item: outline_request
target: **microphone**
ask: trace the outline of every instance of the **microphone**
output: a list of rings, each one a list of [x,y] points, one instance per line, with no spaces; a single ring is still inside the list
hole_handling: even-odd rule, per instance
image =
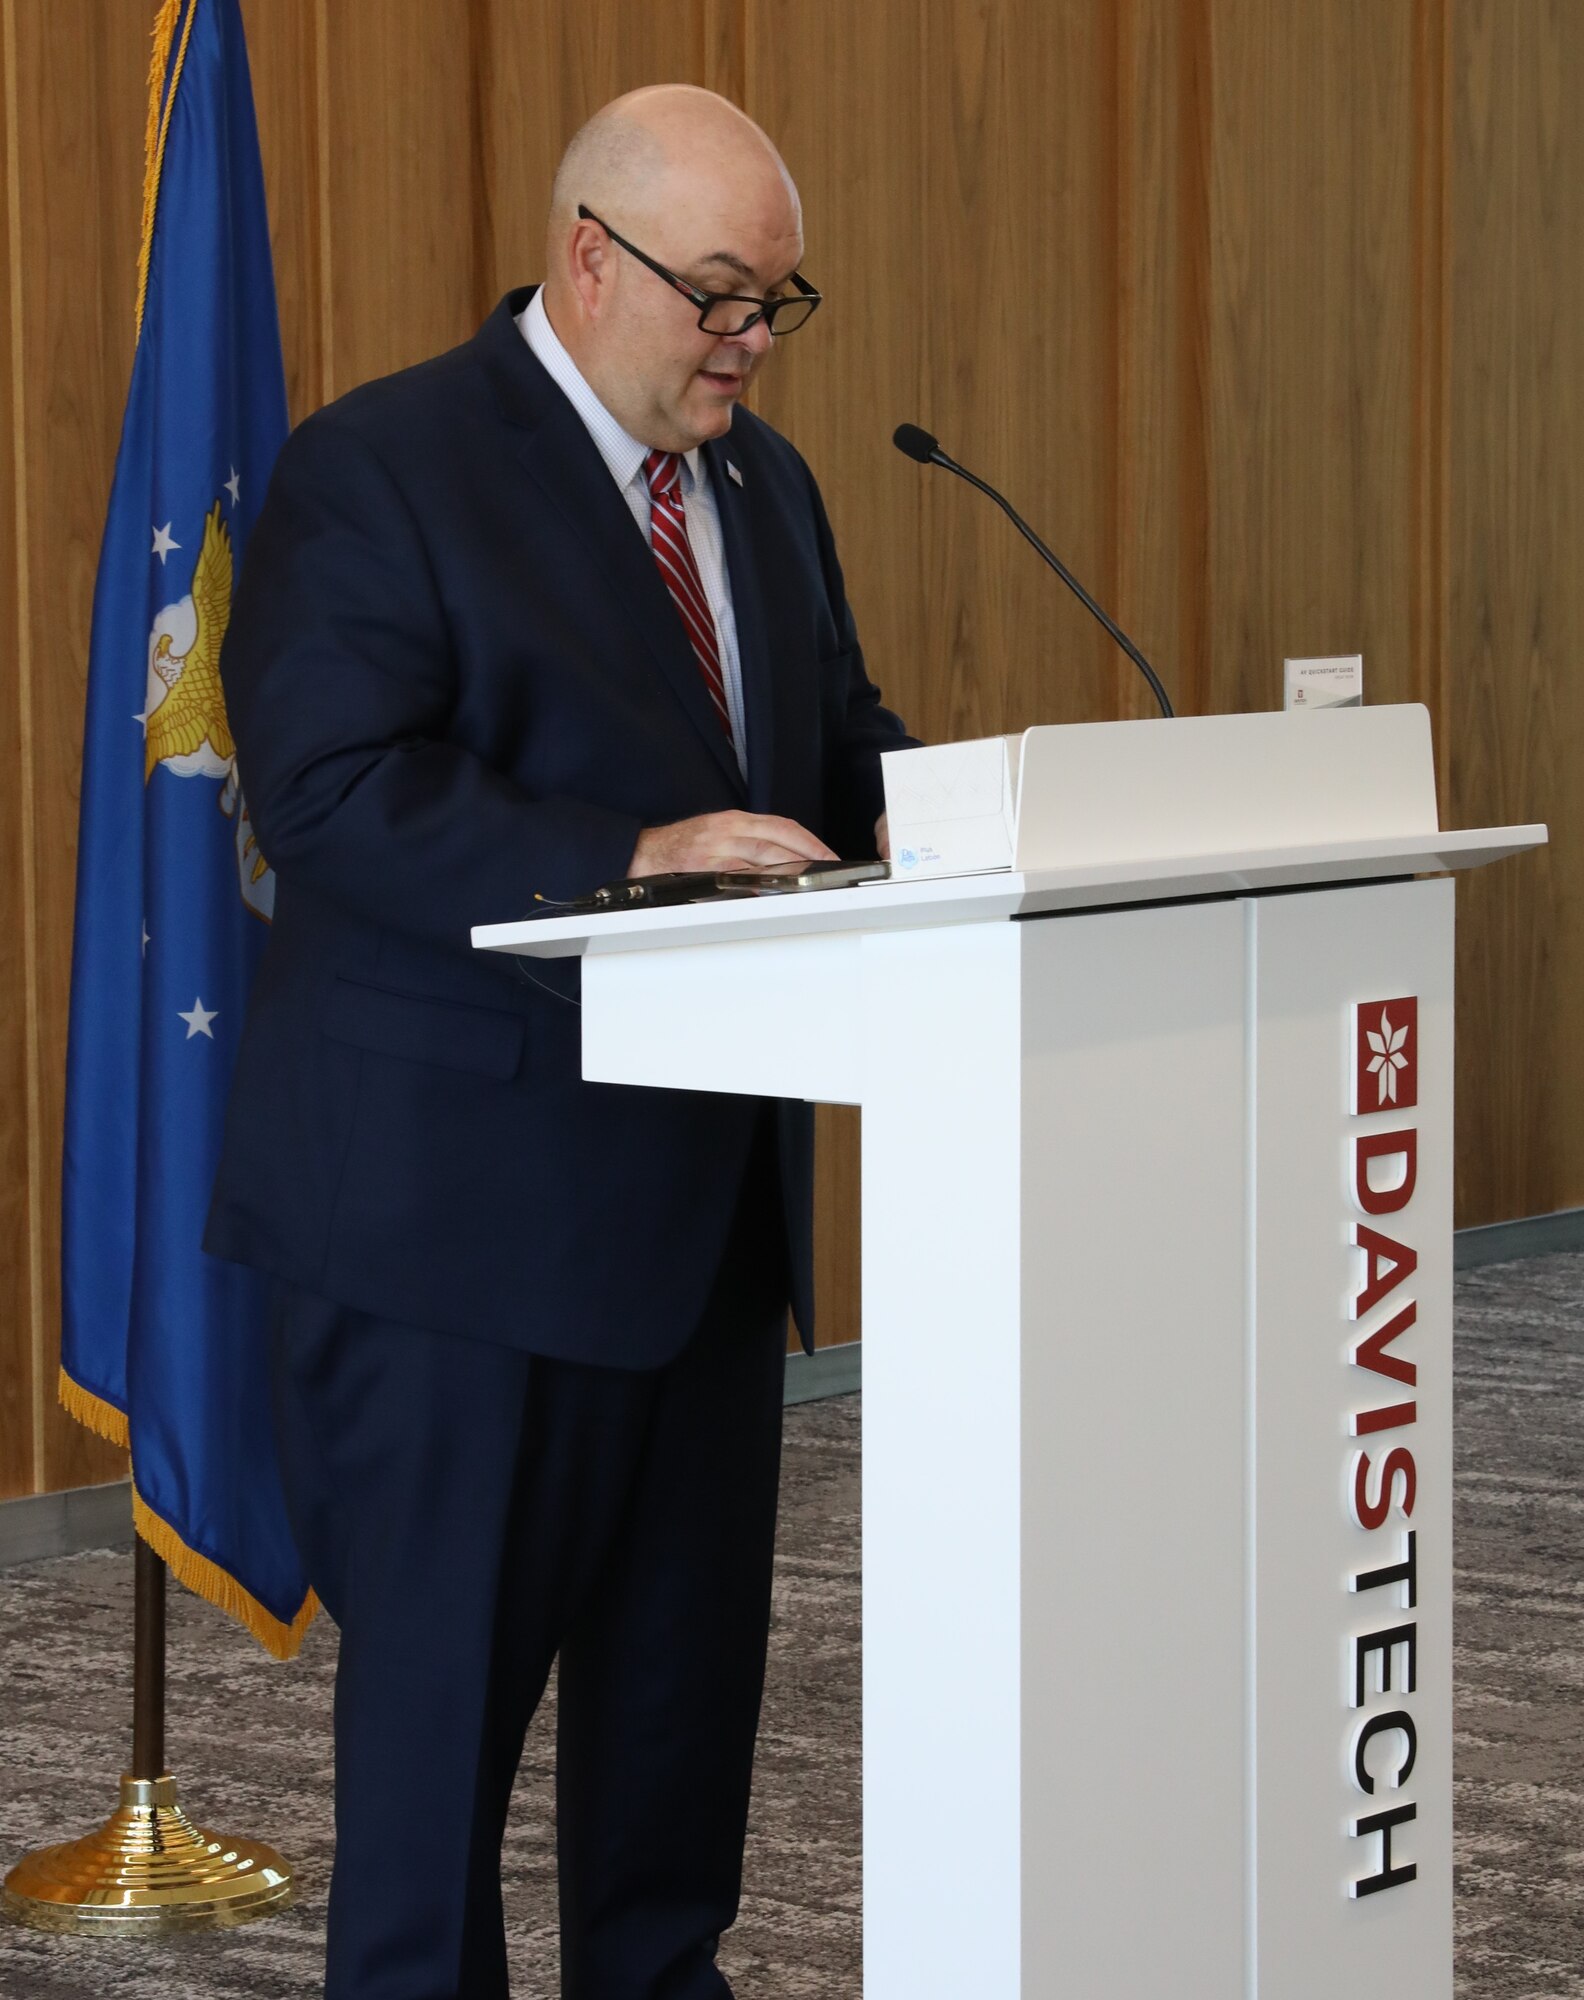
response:
[[[941,465],[987,495],[1006,513],[1020,533],[1067,585],[1140,670],[1151,687],[1164,717],[1173,718],[1174,711],[1163,686],[1144,656],[1008,502],[1002,494],[942,452],[935,437],[914,424],[899,424],[893,435],[893,444],[905,455],[919,463]]]

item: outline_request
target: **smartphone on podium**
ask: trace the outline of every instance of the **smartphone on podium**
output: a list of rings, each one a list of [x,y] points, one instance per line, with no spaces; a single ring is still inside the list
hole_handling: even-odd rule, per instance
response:
[[[689,871],[626,879],[602,885],[589,896],[565,903],[552,903],[543,898],[535,915],[546,917],[593,914],[609,911],[667,906],[844,887],[890,878],[890,863],[883,861],[812,860],[777,864],[761,869]]]

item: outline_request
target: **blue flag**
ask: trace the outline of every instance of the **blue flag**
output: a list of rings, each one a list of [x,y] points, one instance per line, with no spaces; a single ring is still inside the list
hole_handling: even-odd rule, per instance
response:
[[[90,653],[73,960],[64,1157],[62,1400],[74,1415],[130,1449],[137,1529],[185,1582],[245,1622],[273,1653],[290,1656],[315,1608],[287,1525],[271,1435],[263,1280],[202,1253],[200,1242],[248,989],[272,913],[274,879],[254,845],[217,672],[236,566],[288,427],[264,188],[238,0],[166,0],[156,20],[135,359],[97,575]]]

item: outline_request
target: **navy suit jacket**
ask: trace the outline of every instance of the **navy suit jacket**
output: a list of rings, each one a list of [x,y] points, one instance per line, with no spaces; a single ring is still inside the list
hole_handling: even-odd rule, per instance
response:
[[[704,446],[729,565],[743,679],[749,768],[745,786],[653,557],[583,423],[513,325],[527,290],[508,295],[473,340],[444,356],[357,390],[304,422],[282,451],[244,562],[221,666],[241,779],[261,849],[277,873],[276,920],[253,991],[236,1071],[205,1247],[354,1308],[550,1355],[631,1367],[663,1364],[693,1331],[715,1275],[762,1101],[582,1082],[576,961],[519,961],[470,949],[471,925],[514,919],[625,874],[641,828],[735,807],[793,817],[846,857],[870,856],[883,798],[878,753],[910,742],[866,675],[825,512],[808,466],[778,433],[740,409],[726,438]],[[783,1103],[777,1113],[791,1300],[806,1345],[812,1340],[810,1107]]]

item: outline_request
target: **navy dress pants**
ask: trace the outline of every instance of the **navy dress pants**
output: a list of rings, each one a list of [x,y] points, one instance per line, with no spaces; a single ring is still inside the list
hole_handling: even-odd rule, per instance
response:
[[[564,2000],[730,2000],[714,1951],[736,1913],[767,1637],[780,1451],[786,1296],[778,1201],[744,1199],[704,1321],[678,1359],[656,1371],[633,1372],[553,1360],[363,1315],[291,1288],[278,1289],[274,1329],[274,1414],[290,1517],[311,1581],[342,1633],[335,1695],[336,1847],[328,1921],[327,2000],[503,2000],[508,1991],[500,1880],[502,1834],[525,1731],[558,1654],[557,1827]]]

